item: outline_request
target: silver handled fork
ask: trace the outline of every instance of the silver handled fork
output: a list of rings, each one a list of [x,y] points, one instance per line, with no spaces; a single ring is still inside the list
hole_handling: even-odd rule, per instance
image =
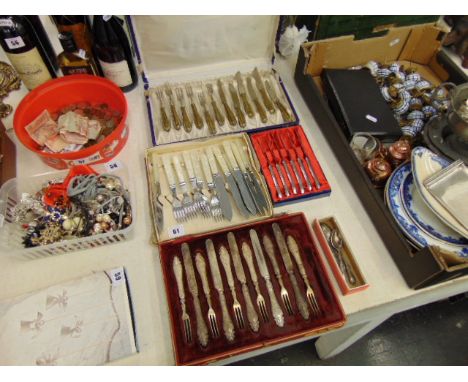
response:
[[[194,100],[194,94],[191,85],[186,85],[185,87],[187,95],[189,98],[195,125],[198,129],[202,129],[203,127],[203,120],[197,108],[196,104]]]
[[[161,89],[156,89],[155,91],[157,96],[159,100],[160,107],[160,111],[162,122],[162,126],[165,131],[170,131],[171,127],[171,123],[168,116],[167,115],[164,104],[164,95]]]
[[[202,281],[202,286],[207,302],[209,308],[208,311],[208,321],[210,325],[210,329],[213,337],[219,337],[219,330],[218,326],[215,312],[211,304],[211,297],[206,270],[206,263],[201,253],[197,252],[195,259],[196,267]]]
[[[183,194],[182,205],[186,218],[192,218],[196,216],[196,212],[193,200],[189,194],[187,185],[182,169],[178,154],[173,154],[172,159],[176,172],[179,182],[179,186]]]
[[[207,217],[211,216],[210,206],[209,202],[208,197],[203,194],[203,190],[204,184],[200,162],[196,155],[194,151],[192,151],[190,157],[186,159],[184,155],[184,160],[186,160],[186,163],[191,163],[187,165],[189,173],[193,168],[194,180],[192,186],[195,192],[194,197],[194,201],[197,206],[198,210],[201,212],[202,216]]]
[[[198,154],[199,155],[207,183],[209,189],[211,194],[210,203],[210,208],[211,214],[215,221],[219,221],[223,219],[223,216],[220,204],[220,201],[217,195],[212,175],[206,154],[203,152]]]
[[[253,257],[252,252],[249,245],[244,241],[241,248],[243,256],[247,264],[257,296],[256,299],[257,305],[260,311],[262,318],[265,323],[269,321],[268,311],[267,313],[266,304],[264,298],[261,293],[259,287],[258,280],[253,261]]]
[[[165,172],[168,182],[169,188],[171,192],[172,196],[172,206],[174,218],[179,222],[184,221],[186,216],[185,215],[184,209],[180,200],[177,195],[176,185],[176,181],[169,158],[167,156],[163,156],[162,159]]]
[[[180,260],[178,256],[174,256],[173,263],[173,270],[176,280],[178,290],[179,298],[182,310],[182,319],[184,327],[184,333],[187,344],[188,343],[192,342],[192,333],[191,329],[190,318],[186,311],[186,307],[185,294],[183,282],[183,274],[182,265]]]
[[[230,263],[230,256],[227,250],[224,246],[221,246],[219,250],[219,255],[220,259],[225,271],[229,288],[230,288],[233,299],[233,308],[234,314],[238,327],[242,329],[245,327],[244,320],[242,312],[242,308],[237,298],[234,281],[233,275]]]
[[[289,248],[294,258],[299,270],[299,272],[306,286],[306,296],[309,303],[315,315],[320,315],[320,308],[317,302],[314,291],[310,284],[302,261],[300,253],[299,247],[295,239],[290,235],[288,235],[286,240]]]
[[[293,315],[294,314],[290,300],[288,292],[285,287],[282,278],[279,266],[276,259],[275,254],[274,246],[269,236],[265,234],[263,237],[263,244],[271,263],[272,263],[275,275],[281,288],[280,292],[281,298],[286,309],[289,315]]]

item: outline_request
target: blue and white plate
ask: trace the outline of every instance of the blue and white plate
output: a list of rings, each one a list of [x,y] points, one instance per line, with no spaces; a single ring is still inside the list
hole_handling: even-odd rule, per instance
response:
[[[393,172],[387,183],[385,191],[385,195],[390,212],[403,232],[416,246],[420,248],[428,246],[436,246],[446,251],[451,252],[462,258],[468,258],[468,246],[449,243],[435,238],[415,223],[406,212],[402,202],[401,193],[401,188],[405,179],[411,172],[411,163],[407,163],[402,165]]]
[[[401,189],[401,197],[405,211],[416,224],[435,238],[452,244],[468,245],[468,240],[455,231],[450,228],[443,222],[432,211],[424,202],[414,182],[413,174],[409,173],[403,182]]]

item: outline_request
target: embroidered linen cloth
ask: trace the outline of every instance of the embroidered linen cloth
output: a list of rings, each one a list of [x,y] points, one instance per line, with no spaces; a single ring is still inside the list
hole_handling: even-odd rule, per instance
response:
[[[98,272],[88,276],[4,301],[0,301],[0,364],[5,365],[100,365],[136,353],[136,348],[127,285],[123,268],[119,268],[109,271]]]

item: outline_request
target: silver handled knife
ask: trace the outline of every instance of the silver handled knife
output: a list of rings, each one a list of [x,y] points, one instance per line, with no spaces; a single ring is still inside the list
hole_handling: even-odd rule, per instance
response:
[[[266,91],[265,88],[263,81],[260,74],[258,70],[258,68],[255,68],[252,73],[254,78],[256,82],[257,88],[259,91],[261,95],[264,104],[267,109],[271,114],[275,113],[275,108]]]
[[[256,332],[259,330],[259,324],[260,326],[259,318],[256,312],[248,289],[247,282],[245,274],[241,260],[237,243],[233,232],[229,232],[227,236],[231,255],[233,260],[234,268],[236,276],[242,286],[242,291],[246,305],[247,311],[247,317],[250,326],[253,331]]]
[[[193,298],[193,302],[195,310],[197,327],[197,336],[199,341],[202,346],[206,346],[208,342],[208,330],[203,317],[202,313],[199,299],[198,294],[198,288],[197,284],[192,260],[189,247],[187,243],[183,243],[181,247],[185,271],[186,271],[186,276],[190,292]]]
[[[252,229],[248,231],[249,233],[260,273],[265,281],[269,296],[270,300],[272,314],[276,324],[280,327],[284,327],[284,315],[275,295],[269,272],[267,266],[266,262],[260,242],[256,231]]]
[[[227,308],[226,300],[224,295],[224,291],[223,284],[215,250],[214,245],[211,239],[207,239],[205,242],[212,277],[214,286],[217,291],[218,291],[220,303],[221,303],[223,328],[224,333],[228,341],[233,341],[235,337],[235,329]]]
[[[240,127],[244,128],[246,125],[246,121],[245,116],[241,108],[241,106],[237,91],[232,83],[229,83],[229,91],[231,95],[231,97],[233,101],[234,107]]]
[[[232,147],[235,157],[246,180],[250,190],[252,191],[253,198],[256,204],[258,211],[262,211],[264,214],[268,213],[269,206],[263,191],[259,184],[256,176],[253,172],[251,168],[249,159],[244,160],[244,156],[242,153],[242,148],[236,144],[237,143],[232,142]],[[238,144],[241,145],[241,143]]]
[[[228,194],[226,190],[223,176],[219,172],[214,155],[212,147],[207,147],[206,150],[209,166],[211,170],[214,186],[218,197],[220,201],[220,205],[223,215],[229,222],[232,218],[232,207],[230,203]]]
[[[272,227],[276,241],[278,245],[282,259],[289,276],[294,292],[297,306],[303,318],[306,320],[309,318],[309,312],[307,304],[299,288],[294,272],[294,268],[285,239],[280,227],[277,223],[273,223]]]
[[[230,191],[234,199],[236,205],[241,214],[245,217],[248,217],[250,214],[246,208],[241,196],[238,186],[233,176],[228,167],[219,147],[214,145],[213,150],[214,154],[219,163],[226,178],[226,180],[229,186]]]
[[[251,105],[248,100],[247,96],[247,92],[244,85],[242,77],[240,72],[238,71],[235,76],[236,81],[238,86],[238,90],[241,98],[244,109],[249,118],[253,118],[254,116],[255,115]]]
[[[255,207],[255,203],[250,192],[249,193],[248,187],[244,178],[242,175],[240,168],[237,162],[235,157],[231,146],[232,142],[224,141],[223,144],[225,153],[227,154],[228,161],[231,165],[232,169],[232,173],[236,181],[242,196],[244,202],[249,212],[254,216],[257,212],[257,208]]]

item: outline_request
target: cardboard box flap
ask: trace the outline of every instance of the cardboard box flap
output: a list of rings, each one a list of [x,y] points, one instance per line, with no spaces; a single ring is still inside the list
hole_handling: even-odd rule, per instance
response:
[[[345,36],[305,43],[303,47],[309,58],[305,69],[306,73],[315,76],[319,76],[323,68],[342,69],[364,64],[371,60],[382,62],[391,62],[401,60],[406,60],[422,64],[428,64],[434,53],[440,49],[443,30],[437,26],[430,23],[417,26],[409,26],[389,29],[385,35],[361,40],[356,40],[353,35]]]
[[[149,76],[156,73],[189,70],[193,71],[199,68],[228,62],[231,69],[237,66],[232,62],[246,60],[262,60],[270,62],[274,54],[275,41],[279,20],[279,16],[132,16],[131,20],[145,72]]]

